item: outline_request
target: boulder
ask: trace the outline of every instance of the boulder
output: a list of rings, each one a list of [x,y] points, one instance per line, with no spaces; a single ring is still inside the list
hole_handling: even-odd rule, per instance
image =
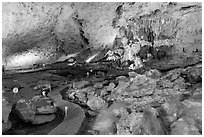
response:
[[[86,103],[87,101],[87,93],[85,92],[77,92],[75,96],[79,102]]]
[[[36,108],[36,114],[52,114],[56,112],[57,110],[58,109],[54,106],[41,106],[43,107],[38,108],[40,107]]]
[[[99,89],[103,88],[103,83],[102,82],[98,82],[94,84],[94,88]]]
[[[128,115],[129,114],[125,114],[121,115],[121,117],[118,122],[117,125],[117,134],[120,135],[140,135],[141,133],[141,126],[142,118],[143,114],[141,113],[132,112],[132,113]],[[128,127],[130,128],[127,128]]]
[[[88,81],[83,80],[81,81],[73,82],[73,88],[75,89],[79,89],[83,88],[91,83]]]
[[[174,87],[173,88],[177,90],[179,89],[180,90],[185,92],[185,88],[187,87],[186,84],[185,79],[181,77],[178,77],[177,79],[173,81],[173,85]]]
[[[25,122],[33,122],[34,119],[36,114],[51,114],[55,113],[57,109],[55,105],[54,107],[52,100],[46,97],[42,96],[37,96],[33,97],[31,100],[25,101],[27,100],[22,99],[18,101],[15,108],[17,113],[21,119]]]
[[[152,79],[147,77],[144,75],[137,75],[139,76],[133,79],[132,78],[132,82],[129,88],[132,92],[131,94],[136,97],[140,97],[150,95],[152,95],[156,87],[156,83],[155,80]]]
[[[199,133],[199,129],[195,126],[194,120],[190,118],[183,117],[183,118],[178,119],[178,120],[171,124],[170,129],[171,127],[171,135],[202,135]]]
[[[121,94],[122,93],[129,87],[130,83],[130,82],[126,80],[124,81],[121,79],[120,79],[118,84],[117,87],[116,87],[111,91]],[[118,78],[117,76],[116,80]],[[121,77],[123,77],[122,75]]]
[[[113,83],[109,83],[108,87],[107,85],[106,87],[108,91],[112,91],[115,87],[115,84]]]
[[[95,91],[95,88],[94,88],[90,86],[85,88],[79,89],[68,89],[66,93],[65,94],[66,98],[71,101],[73,101],[80,104],[82,103],[86,103],[87,101],[87,94],[89,94],[93,95]]]
[[[162,77],[167,79],[169,79],[167,80],[173,81],[177,79],[177,77],[178,79],[181,74],[182,72],[183,74],[184,70],[180,68],[178,69],[174,69],[170,71],[164,76]]]
[[[173,86],[173,84],[170,80],[166,79],[162,79],[159,81],[159,85],[162,87],[167,88],[172,88]]]
[[[32,124],[41,124],[53,121],[55,119],[56,115],[55,114],[52,114],[48,115],[35,115],[34,120],[33,118]]]
[[[184,105],[184,113],[187,118],[192,118],[194,121],[196,126],[199,130],[200,131],[202,132],[202,102],[193,101],[189,100],[185,100],[181,103]]]
[[[96,121],[93,126],[93,130],[96,132],[93,134],[106,135],[112,135],[116,134],[116,130],[117,130],[115,121],[116,119],[115,115],[112,112],[104,110],[105,111],[103,111],[97,116]]]
[[[190,67],[186,68],[186,72],[183,74],[186,75],[187,80],[191,83],[203,82],[202,81],[202,67],[196,66],[192,67]]]
[[[192,96],[190,96],[190,100],[200,102],[202,102],[202,84],[201,86],[202,83],[198,85],[196,85],[196,90],[194,91]]]
[[[161,107],[164,112],[163,112],[166,117],[166,118],[170,124],[171,123],[172,123],[182,116],[184,108],[183,110],[183,106],[184,107],[182,103],[179,101],[179,97],[174,96],[170,96],[165,103],[161,105]]]
[[[56,108],[53,104],[53,101],[49,98],[42,96],[36,96],[31,100],[34,105],[35,105],[36,109],[36,114],[48,114],[55,113],[57,109]]]
[[[137,75],[137,73],[133,71],[128,73],[129,77],[136,77]]]
[[[108,104],[106,101],[99,97],[91,96],[88,98],[87,105],[93,110],[99,110],[103,108],[105,108],[109,105]]]
[[[116,81],[120,82],[124,81],[122,82],[126,82],[130,80],[125,76],[118,76],[116,79]]]
[[[152,69],[150,70],[145,72],[144,75],[147,75],[145,76],[149,77],[153,79],[157,79],[161,77],[161,73],[156,69]]]
[[[168,134],[168,131],[167,127],[164,122],[166,122],[161,120],[164,120],[160,118],[161,116],[156,109],[152,108],[153,107],[149,107],[145,109],[143,113],[142,122],[141,127],[142,129],[141,133],[147,135],[164,135]]]
[[[202,120],[202,102],[193,101],[189,100],[185,100],[183,101],[182,102],[183,106],[184,104],[184,112],[187,116],[195,119],[199,119]]]
[[[25,122],[32,122],[34,119],[36,112],[36,108],[34,104],[32,102],[26,101],[23,99],[22,99],[18,101],[15,108],[17,115]]]

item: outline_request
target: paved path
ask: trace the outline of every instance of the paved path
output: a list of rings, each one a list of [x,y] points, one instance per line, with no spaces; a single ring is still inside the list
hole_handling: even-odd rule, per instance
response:
[[[68,86],[63,86],[59,88],[55,90],[54,90],[47,95],[54,99],[54,103],[56,106],[64,111],[66,106],[67,108],[68,106],[68,115],[64,117],[63,121],[55,128],[50,132],[49,131],[48,135],[75,135],[78,131],[85,117],[85,114],[82,108],[79,106],[73,103],[63,100],[61,95],[60,94],[59,90],[60,91],[66,88]],[[65,112],[64,113],[65,115]]]

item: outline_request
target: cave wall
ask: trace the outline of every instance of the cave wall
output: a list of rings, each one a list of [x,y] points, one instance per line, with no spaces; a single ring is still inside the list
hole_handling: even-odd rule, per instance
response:
[[[150,42],[148,34],[145,30],[149,27],[154,35],[154,46],[158,46],[165,45],[170,46],[174,45],[174,49],[173,53],[176,57],[177,55],[190,56],[194,56],[195,52],[201,51],[202,45],[202,3],[183,3],[167,2],[163,3],[153,2],[145,2],[107,3],[102,2],[92,3],[41,3],[22,2],[18,3],[2,3],[2,51],[3,63],[8,69],[19,68],[25,68],[37,63],[47,63],[56,61],[61,56],[79,51],[87,47],[100,48],[107,46],[113,46],[116,37],[120,36],[119,31],[122,27],[132,32],[133,34],[133,39],[139,41],[141,46],[145,45],[145,41]]]

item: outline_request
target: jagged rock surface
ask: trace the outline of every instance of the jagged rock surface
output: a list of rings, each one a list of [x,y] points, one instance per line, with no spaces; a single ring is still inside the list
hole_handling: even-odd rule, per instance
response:
[[[202,58],[202,37],[202,27],[201,23],[202,7],[201,3],[166,2],[162,3],[141,2],[107,3],[72,3],[3,3],[3,43],[3,70],[12,69],[21,69],[33,67],[33,71],[40,67],[42,73],[32,73],[15,76],[4,75],[3,87],[6,91],[3,96],[3,130],[10,128],[11,125],[9,117],[12,105],[16,105],[15,109],[22,120],[36,124],[40,124],[52,121],[55,117],[56,108],[50,99],[41,95],[46,96],[47,93],[55,99],[57,105],[61,105],[71,101],[70,106],[73,106],[73,111],[71,111],[71,118],[65,117],[71,123],[78,123],[74,126],[66,127],[67,123],[63,123],[49,134],[54,134],[67,133],[64,129],[69,128],[68,133],[75,134],[80,127],[83,120],[82,127],[86,129],[85,132],[89,129],[89,133],[96,134],[178,134],[202,134]],[[61,91],[52,93],[54,87],[60,87],[64,84],[67,86]],[[81,106],[78,115],[76,115],[73,102]],[[16,94],[11,91],[16,86],[20,91]],[[57,75],[65,76],[63,77],[53,78]],[[43,74],[48,71],[49,74]],[[72,120],[72,116],[76,116]]]
[[[134,58],[136,66],[134,67],[138,67],[142,64],[140,58],[143,60],[153,57],[155,60],[149,64],[151,66],[156,69],[165,70],[172,68],[185,66],[196,63],[201,61],[202,30],[201,19],[201,3],[192,3],[172,2],[156,3],[146,2],[138,3],[136,2],[130,3],[66,3],[20,3],[3,3],[3,64],[8,68],[12,69],[17,67],[24,68],[34,64],[53,62],[57,60],[60,56],[79,51],[84,48],[91,47],[95,49],[103,49],[106,45],[109,47],[122,47],[126,49],[131,49],[132,47],[135,51],[131,53],[125,49],[125,54],[123,59],[130,59]],[[156,48],[157,52],[150,51],[140,52],[139,57],[133,57],[144,45],[152,45]],[[29,55],[33,60],[26,60],[22,58]],[[130,45],[136,45],[131,47]]]
[[[51,121],[55,118],[56,107],[52,105],[52,101],[48,98],[43,97],[39,96],[36,96],[32,99],[27,101],[23,99],[22,99],[18,101],[15,108],[16,112],[21,119],[25,122],[32,122],[34,124],[39,124]],[[40,119],[44,119],[42,120],[40,122]],[[54,115],[51,115],[52,114]]]

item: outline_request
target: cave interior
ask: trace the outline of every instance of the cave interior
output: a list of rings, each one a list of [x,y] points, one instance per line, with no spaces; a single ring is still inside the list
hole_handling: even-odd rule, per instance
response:
[[[2,130],[2,134],[7,135],[202,135],[202,2],[2,2],[2,9]]]

